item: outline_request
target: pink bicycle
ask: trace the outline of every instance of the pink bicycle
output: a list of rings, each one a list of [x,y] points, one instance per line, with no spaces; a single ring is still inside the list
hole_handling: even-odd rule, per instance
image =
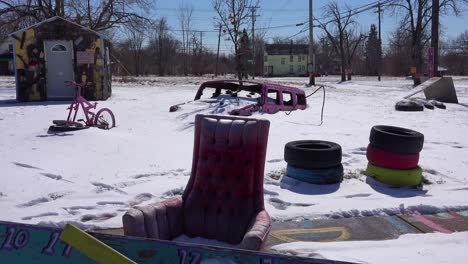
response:
[[[73,86],[75,89],[74,99],[70,106],[66,109],[69,110],[67,120],[53,120],[54,125],[56,126],[52,126],[48,129],[56,131],[64,131],[77,130],[86,128],[91,127],[96,127],[102,129],[110,129],[115,127],[115,118],[113,112],[107,108],[103,108],[98,110],[96,114],[90,110],[96,109],[97,103],[91,103],[81,96],[82,89],[91,88],[94,84],[90,82],[77,83],[73,81],[68,81],[64,83],[68,86]],[[80,107],[80,105],[84,113],[86,120],[82,119],[75,121]],[[84,122],[84,125],[80,122]]]

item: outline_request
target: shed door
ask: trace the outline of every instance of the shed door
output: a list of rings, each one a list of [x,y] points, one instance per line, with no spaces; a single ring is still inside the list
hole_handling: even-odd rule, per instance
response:
[[[65,85],[64,82],[67,81],[74,80],[73,59],[73,47],[71,41],[45,41],[46,60],[47,78],[47,91],[48,99],[60,99],[73,98],[74,89]]]

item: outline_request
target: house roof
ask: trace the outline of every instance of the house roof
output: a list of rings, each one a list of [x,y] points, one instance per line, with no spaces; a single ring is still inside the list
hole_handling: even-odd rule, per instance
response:
[[[266,53],[269,55],[293,55],[308,54],[308,51],[309,45],[305,44],[267,44],[265,45]]]
[[[105,36],[101,33],[100,33],[71,21],[59,16],[55,16],[50,18],[49,18],[40,22],[30,26],[17,31],[10,34],[10,36],[15,35],[19,33],[21,33],[31,28],[34,28],[39,26],[45,23],[48,23],[59,19],[75,25],[75,26],[79,27],[84,30],[88,31],[100,36],[101,37],[105,38]]]

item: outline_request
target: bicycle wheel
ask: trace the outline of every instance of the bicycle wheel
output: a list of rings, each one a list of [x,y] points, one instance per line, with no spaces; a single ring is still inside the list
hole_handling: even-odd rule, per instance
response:
[[[98,128],[103,129],[110,129],[114,127],[115,127],[115,119],[114,115],[110,109],[106,108],[102,108],[96,113],[94,121],[94,125]]]

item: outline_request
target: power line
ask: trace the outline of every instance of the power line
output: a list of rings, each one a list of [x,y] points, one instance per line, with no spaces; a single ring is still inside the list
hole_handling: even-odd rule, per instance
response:
[[[376,1],[371,3],[352,9],[351,9],[338,13],[339,14],[341,19],[345,19],[350,17],[367,11],[375,8],[378,7],[379,1]],[[320,20],[323,20],[327,18],[333,18],[333,15],[329,15],[331,16],[327,16],[320,18],[314,18],[314,20],[318,22],[321,26],[325,26],[330,23],[335,22],[338,20],[336,19],[332,19],[324,23],[321,23]],[[294,37],[298,35],[307,31],[307,29],[302,29],[297,33],[288,37],[290,38]],[[381,7],[392,2],[394,2],[397,0],[388,0],[381,2]],[[301,25],[306,24],[310,21],[308,20],[298,24],[296,25]],[[342,17],[341,16],[341,15],[346,15]]]

